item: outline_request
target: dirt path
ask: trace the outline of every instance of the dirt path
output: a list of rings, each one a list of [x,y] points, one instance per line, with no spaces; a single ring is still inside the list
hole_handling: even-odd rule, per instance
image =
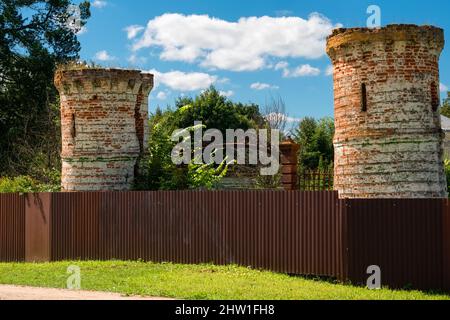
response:
[[[166,298],[146,297],[127,297],[120,294],[103,292],[85,291],[78,291],[61,289],[39,288],[18,286],[0,285],[0,300],[171,300]]]

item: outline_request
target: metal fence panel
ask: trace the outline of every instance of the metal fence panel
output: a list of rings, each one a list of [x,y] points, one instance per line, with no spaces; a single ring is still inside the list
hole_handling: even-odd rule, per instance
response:
[[[0,194],[0,261],[6,262],[25,261],[25,197],[17,194]]]
[[[0,261],[83,260],[107,260],[112,259],[153,261],[157,262],[235,264],[291,274],[329,276],[365,285],[367,277],[367,266],[376,265],[381,268],[383,284],[395,288],[412,287],[422,289],[450,288],[450,202],[445,199],[400,200],[386,199],[354,199],[340,200],[336,192],[325,191],[311,192],[263,190],[236,191],[179,191],[63,193],[25,195],[0,195]]]
[[[81,259],[139,259],[155,261],[169,261],[183,263],[210,263],[225,264],[232,263],[289,273],[336,276],[342,274],[341,236],[340,223],[341,216],[336,192],[233,191],[162,191],[156,192],[104,193],[62,193],[54,195],[52,219],[52,260]]]
[[[365,272],[369,266],[374,265],[381,267],[382,283],[395,288],[406,288],[410,287],[422,289],[442,287],[443,263],[443,230],[442,226],[443,201],[439,199],[406,199],[400,200],[380,199],[372,199],[368,200],[359,199],[355,200],[346,200],[347,223],[346,237],[348,278],[354,283],[365,285],[369,275]]]

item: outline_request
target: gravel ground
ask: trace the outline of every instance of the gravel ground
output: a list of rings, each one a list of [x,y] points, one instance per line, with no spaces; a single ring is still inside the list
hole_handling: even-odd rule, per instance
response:
[[[46,288],[39,288],[18,286],[0,285],[0,300],[170,300],[166,298],[148,297],[132,297],[124,296],[120,294],[104,292],[85,291],[77,290],[54,289]]]

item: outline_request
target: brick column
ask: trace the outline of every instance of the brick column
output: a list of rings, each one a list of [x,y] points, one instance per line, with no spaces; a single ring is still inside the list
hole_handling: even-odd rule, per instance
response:
[[[395,198],[417,199],[422,198],[447,198],[448,194],[443,161],[443,138],[438,108],[440,99],[439,94],[439,59],[445,43],[443,30],[432,26],[391,25],[374,29],[364,28],[335,29],[327,41],[327,52],[334,65],[335,126],[334,147],[335,151],[334,176],[334,189],[339,192],[340,198]]]
[[[291,191],[293,190],[297,190],[297,180],[298,158],[298,152],[301,147],[290,138],[288,138],[280,144],[281,159],[282,173],[282,183],[283,189]]]
[[[90,68],[80,69],[62,69],[57,70],[55,77],[55,84],[60,93],[61,111],[62,149],[61,155],[62,163],[62,190],[67,192],[74,191],[123,191],[128,190],[132,187],[141,157],[146,153],[148,132],[148,96],[153,86],[153,75],[136,70]]]

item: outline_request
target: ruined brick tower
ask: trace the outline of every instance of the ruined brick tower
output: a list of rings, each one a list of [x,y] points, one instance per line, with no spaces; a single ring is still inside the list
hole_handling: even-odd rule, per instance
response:
[[[87,68],[79,70],[57,70],[55,77],[55,84],[60,93],[61,103],[62,156],[62,191],[95,191],[128,190],[133,182],[138,159],[146,150],[148,130],[148,96],[153,86],[153,75],[134,70],[102,69]]]
[[[439,90],[439,58],[444,45],[443,29],[427,26],[403,25],[391,25],[380,29],[355,28],[334,30],[327,43],[327,53],[331,57],[334,68],[335,119],[336,123],[335,148],[335,188],[343,198],[447,198],[447,190],[443,164],[443,136],[438,108],[440,103]]]

